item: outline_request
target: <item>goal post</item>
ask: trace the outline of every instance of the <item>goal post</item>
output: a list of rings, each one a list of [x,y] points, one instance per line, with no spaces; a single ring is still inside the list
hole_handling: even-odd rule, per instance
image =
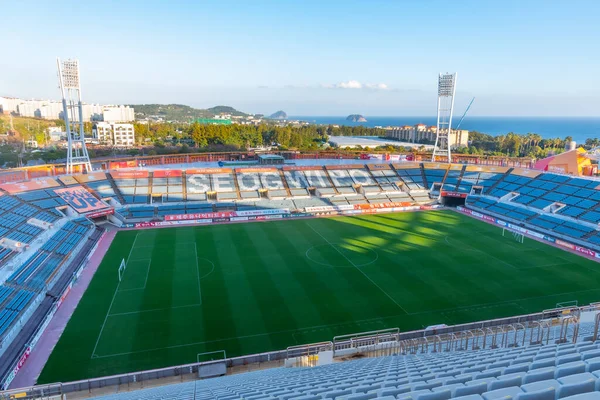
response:
[[[525,238],[524,234],[514,230],[507,228],[503,228],[502,231],[502,236],[505,237],[511,237],[516,241],[519,243],[524,243],[524,238]]]
[[[126,268],[126,264],[125,259],[122,259],[121,263],[119,267],[118,271],[119,283],[122,279],[123,275]]]

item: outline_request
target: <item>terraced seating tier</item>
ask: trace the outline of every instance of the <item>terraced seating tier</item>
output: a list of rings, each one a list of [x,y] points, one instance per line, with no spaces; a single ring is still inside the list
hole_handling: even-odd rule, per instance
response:
[[[487,350],[411,355],[401,355],[355,360],[309,368],[277,368],[111,395],[95,398],[107,400],[150,399],[218,399],[227,400],[250,399],[298,399],[307,400],[330,399],[364,400],[373,399],[439,400],[456,399],[491,400],[530,399],[545,400],[568,399],[600,399],[600,348],[596,343],[583,342],[575,344],[552,344]]]

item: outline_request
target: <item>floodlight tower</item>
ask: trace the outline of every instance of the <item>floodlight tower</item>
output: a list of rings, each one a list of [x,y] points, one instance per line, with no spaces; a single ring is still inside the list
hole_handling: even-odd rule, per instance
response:
[[[68,143],[68,148],[66,170],[67,173],[74,173],[74,166],[81,165],[89,172],[92,171],[91,164],[85,144],[83,116],[83,110],[79,74],[79,65],[78,60],[66,60],[62,62],[57,58],[58,73],[64,113],[64,118]]]
[[[451,74],[439,74],[438,81],[438,99],[437,122],[436,140],[433,150],[432,161],[435,162],[438,155],[447,157],[447,162],[451,163],[450,137],[454,103],[455,89],[457,73]]]

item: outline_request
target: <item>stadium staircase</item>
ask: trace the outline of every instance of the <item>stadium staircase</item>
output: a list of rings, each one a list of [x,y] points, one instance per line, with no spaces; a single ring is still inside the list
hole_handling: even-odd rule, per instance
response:
[[[421,175],[423,182],[424,187],[429,190],[431,188],[431,184],[428,181],[425,172],[424,164],[420,162],[419,166],[420,172],[421,170]]]
[[[147,191],[149,200],[151,200],[153,205],[154,204],[162,204],[162,200],[164,196],[164,193],[162,196],[158,197],[158,196],[155,198],[153,195],[153,174],[148,174],[147,183]],[[160,198],[161,201],[159,202],[155,199],[157,199]],[[137,180],[136,182],[136,189],[137,187]]]
[[[115,181],[109,172],[106,175],[108,181],[112,187],[120,203],[124,205],[127,204]]]
[[[442,188],[449,174],[450,169],[446,169],[446,170],[442,178],[441,185]]]
[[[327,181],[328,181],[330,185],[330,189],[331,187],[335,193],[336,194],[340,194],[340,193],[328,173],[325,173],[326,178],[327,176]]]
[[[281,180],[283,184],[284,190],[286,191],[287,195],[291,197],[292,195],[288,184],[284,174],[283,170],[278,170],[280,177]]]
[[[455,191],[459,191],[458,190],[462,183],[462,179],[464,175],[464,173],[466,169],[466,165],[464,165],[461,170],[459,175],[457,179],[457,183],[454,189]]]
[[[237,176],[234,175],[233,177],[233,181],[235,189],[235,193],[236,193],[238,200],[240,197],[240,190],[238,181]],[[215,199],[217,198],[215,193]]]
[[[182,176],[182,199],[183,201],[187,201],[187,174],[183,173]]]
[[[499,184],[503,182],[506,177],[510,175],[513,170],[513,168],[509,168],[493,185],[491,185],[485,193],[486,194],[488,194],[492,192]]]

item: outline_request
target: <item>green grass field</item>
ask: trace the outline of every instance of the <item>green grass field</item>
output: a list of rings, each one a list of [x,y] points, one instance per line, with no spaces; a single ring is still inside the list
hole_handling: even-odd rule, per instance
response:
[[[538,311],[554,307],[559,302],[578,300],[580,304],[600,300],[600,266],[595,262],[526,238],[523,244],[517,243],[512,236],[503,238],[501,229],[450,211],[376,215],[132,231],[118,233],[40,376],[38,383],[61,382],[194,362],[200,352],[224,350],[231,356],[284,349],[288,346],[332,339],[336,335],[396,327],[406,331],[440,323],[453,324]],[[117,268],[124,257],[129,262],[120,283]]]

